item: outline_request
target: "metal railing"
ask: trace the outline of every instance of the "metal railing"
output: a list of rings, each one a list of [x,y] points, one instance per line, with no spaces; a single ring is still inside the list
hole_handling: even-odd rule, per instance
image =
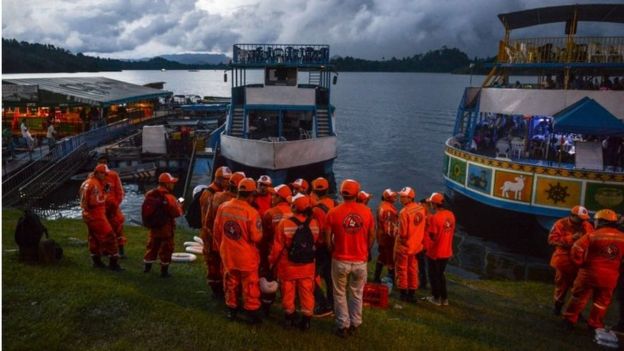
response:
[[[508,44],[501,43],[498,55],[498,59],[500,63],[513,63],[517,64],[534,63],[624,63],[624,37],[617,37],[573,37],[571,40],[567,37],[549,37],[539,38],[517,39],[510,40]]]
[[[275,44],[235,44],[233,47],[233,64],[288,64],[301,65],[299,64],[320,65],[329,64],[330,57],[329,54],[329,45]]]

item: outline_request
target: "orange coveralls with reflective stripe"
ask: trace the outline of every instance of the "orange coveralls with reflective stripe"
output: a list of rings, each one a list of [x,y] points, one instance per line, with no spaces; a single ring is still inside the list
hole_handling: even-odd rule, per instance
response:
[[[380,204],[377,213],[377,236],[376,236],[379,254],[376,260],[388,267],[394,268],[394,250],[395,242],[399,227],[398,216],[398,212],[393,203],[384,200]]]
[[[571,323],[577,323],[579,313],[583,310],[589,298],[593,295],[593,303],[587,323],[591,328],[604,328],[603,320],[611,300],[613,291],[617,284],[624,252],[624,233],[614,228],[608,227],[603,227],[585,235],[575,242],[571,250],[571,260],[580,266],[580,267],[572,289],[572,296],[563,317]]]
[[[266,211],[262,218],[263,235],[258,247],[260,254],[260,275],[266,277],[269,273],[269,256],[271,252],[271,246],[273,245],[275,232],[280,221],[283,219],[291,217],[293,214],[291,207],[286,201],[282,201],[275,206]]]
[[[89,250],[92,256],[109,255],[113,256],[118,255],[118,250],[117,239],[113,230],[106,216],[106,195],[103,182],[91,174],[82,184],[80,190],[80,203],[82,210],[83,219],[87,225],[88,229],[88,236]]]
[[[416,256],[423,248],[423,243],[426,221],[426,213],[424,208],[421,204],[414,202],[410,202],[399,212],[399,235],[396,242],[395,251],[395,274],[397,281],[397,285],[399,289],[408,289],[413,290],[417,289],[419,284],[418,275],[418,264]]]
[[[269,193],[267,193],[263,195],[261,194],[256,194],[254,199],[253,206],[253,207],[257,209],[261,217],[271,208],[272,199],[272,195]]]
[[[293,263],[288,258],[288,251],[292,245],[293,238],[298,227],[296,223],[289,219],[282,219],[277,226],[269,260],[271,266],[277,265],[277,277],[280,283],[280,287],[282,298],[282,303],[284,310],[287,314],[291,314],[295,312],[295,302],[296,296],[298,296],[301,309],[301,313],[305,316],[312,316],[314,308],[314,288],[315,262],[305,263]],[[309,224],[310,231],[312,232],[314,242],[317,243],[320,233],[320,229],[317,220],[312,218]],[[306,216],[298,213],[295,217],[302,222],[306,221]]]
[[[578,266],[570,259],[570,250],[575,241],[584,235],[593,231],[593,226],[587,221],[576,224],[567,217],[557,220],[551,229],[548,238],[548,244],[555,247],[550,263],[555,270],[555,280],[554,299],[556,302],[563,303],[567,292],[572,287],[578,271]]]
[[[149,231],[148,241],[144,258],[144,263],[153,263],[159,256],[161,265],[166,265],[170,264],[172,254],[174,250],[174,243],[175,219],[183,214],[183,209],[173,194],[170,193],[168,189],[162,186],[159,186],[155,189],[151,190],[146,194],[146,198],[150,192],[160,192],[167,204],[167,212],[169,219],[161,228],[151,228]]]
[[[207,269],[207,279],[209,284],[215,284],[219,286],[222,284],[221,277],[221,273],[220,260],[218,260],[218,251],[211,251],[212,243],[212,227],[207,225],[207,214],[214,198],[217,194],[223,191],[221,187],[213,181],[202,193],[199,200],[200,205],[201,221],[202,227],[200,232],[200,236],[203,241],[203,256]]]
[[[204,254],[208,265],[208,269],[207,278],[210,284],[222,284],[223,278],[223,270],[220,253],[219,245],[215,240],[213,232],[215,217],[220,206],[225,203],[236,197],[236,195],[229,191],[223,191],[214,194],[206,213],[205,222],[206,232],[211,237],[204,241],[204,250],[208,250],[208,255]],[[210,247],[206,248],[207,244]]]
[[[224,285],[226,305],[231,308],[238,308],[238,291],[242,290],[243,309],[250,311],[257,310],[261,306],[259,284],[258,269],[260,261],[259,253],[256,245],[262,238],[262,222],[258,213],[246,200],[232,199],[221,206],[217,212],[213,229],[214,240],[219,245],[224,271]]]
[[[106,204],[106,215],[116,235],[118,246],[126,246],[127,240],[123,232],[123,224],[125,220],[125,217],[121,211],[120,207],[125,195],[123,188],[123,186],[118,173],[113,170],[109,170],[104,179],[105,189],[108,188]]]

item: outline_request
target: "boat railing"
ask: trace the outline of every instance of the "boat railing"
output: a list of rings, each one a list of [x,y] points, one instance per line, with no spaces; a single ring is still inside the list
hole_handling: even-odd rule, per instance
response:
[[[329,64],[330,59],[329,54],[329,45],[301,44],[235,44],[233,47],[233,64],[281,64],[304,65],[324,65]]]
[[[498,63],[524,64],[555,63],[624,63],[624,36],[611,36],[609,37],[550,37],[519,39],[512,39],[507,43],[501,41],[499,48],[498,59]]]

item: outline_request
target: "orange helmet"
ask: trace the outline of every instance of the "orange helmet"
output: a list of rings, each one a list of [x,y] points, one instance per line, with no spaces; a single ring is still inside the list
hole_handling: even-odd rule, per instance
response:
[[[433,204],[442,205],[444,201],[444,195],[440,193],[436,192],[435,192],[431,194],[431,195],[426,201]]]
[[[382,194],[382,199],[385,200],[389,201],[393,201],[393,197],[395,202],[396,200],[397,193],[393,191],[389,188],[386,188]]]
[[[244,172],[234,172],[229,179],[229,184],[234,186],[238,187],[239,184],[241,180],[242,180],[247,177],[246,176]]]
[[[243,178],[238,184],[238,191],[241,192],[252,192],[256,190],[256,182],[251,178]]]
[[[345,196],[349,196],[353,197],[357,196],[357,195],[360,190],[360,184],[356,180],[350,179],[346,179],[341,183],[340,190],[341,195]]]
[[[261,175],[258,180],[258,183],[261,184],[268,186],[270,186],[272,185],[272,181],[270,177],[267,175]]]
[[[158,182],[161,183],[177,183],[178,179],[178,178],[173,177],[170,173],[166,172],[159,174]]]
[[[312,189],[316,191],[323,191],[328,189],[329,188],[329,184],[328,180],[322,177],[318,177],[312,181]]]
[[[216,170],[215,175],[216,178],[221,178],[228,179],[231,177],[232,173],[228,166],[223,166],[221,167],[220,167]]]
[[[294,206],[297,211],[301,212],[305,210],[310,207],[310,200],[309,196],[299,193],[292,197],[291,202]]]
[[[407,198],[414,199],[415,197],[415,192],[412,188],[408,186],[409,187],[405,187],[398,192],[399,195],[402,196],[409,197]]]
[[[295,190],[299,191],[300,192],[307,193],[309,188],[309,184],[308,183],[305,179],[301,178],[298,178],[292,183],[291,184]]]
[[[571,214],[576,216],[582,219],[583,220],[587,220],[590,218],[588,210],[584,207],[579,205],[575,206],[571,209]]]
[[[609,222],[617,222],[618,218],[617,213],[610,209],[604,209],[597,211],[594,216],[594,219],[599,220],[603,220]]]
[[[102,163],[100,163],[95,167],[94,172],[100,172],[106,174],[107,174],[109,170],[106,164]]]
[[[364,191],[359,191],[357,195],[357,201],[361,203],[365,203],[369,201],[371,197],[372,196],[368,193]]]
[[[270,191],[283,199],[289,202],[292,195],[292,193],[289,187],[283,184],[282,184],[270,189]]]

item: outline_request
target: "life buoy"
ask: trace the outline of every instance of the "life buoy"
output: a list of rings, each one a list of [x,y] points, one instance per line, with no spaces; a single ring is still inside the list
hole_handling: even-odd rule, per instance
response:
[[[203,254],[203,248],[202,246],[194,245],[192,246],[187,246],[185,249],[186,252],[196,254]]]
[[[191,253],[173,253],[171,258],[172,262],[182,263],[186,263],[195,261],[197,258],[197,256]]]
[[[198,243],[202,245],[203,246],[204,244],[203,239],[197,236],[194,236],[193,240]]]

